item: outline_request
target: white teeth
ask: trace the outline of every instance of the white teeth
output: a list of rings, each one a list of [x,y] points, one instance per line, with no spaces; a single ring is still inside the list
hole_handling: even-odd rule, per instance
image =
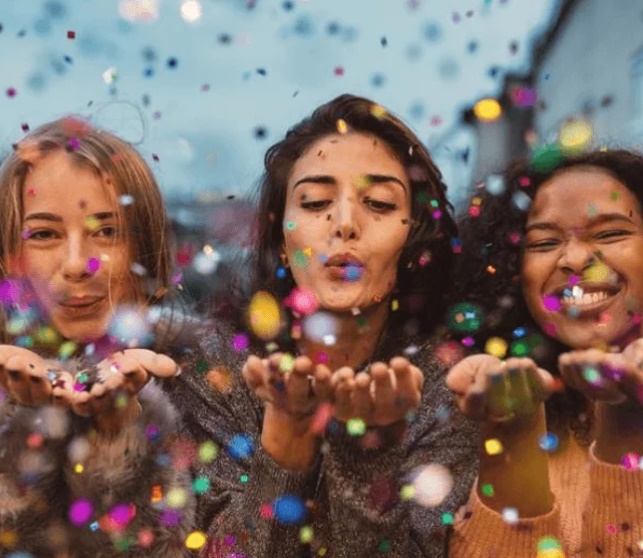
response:
[[[602,291],[591,293],[583,293],[582,289],[576,286],[574,286],[572,290],[572,296],[567,296],[563,297],[563,300],[566,305],[573,306],[580,306],[587,305],[599,302],[607,298],[609,295],[606,291]]]

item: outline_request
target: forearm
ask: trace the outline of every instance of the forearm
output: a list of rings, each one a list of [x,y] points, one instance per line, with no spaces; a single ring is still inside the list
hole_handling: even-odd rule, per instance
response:
[[[553,505],[553,499],[549,483],[547,454],[538,446],[541,436],[546,433],[544,406],[540,405],[537,413],[499,424],[487,423],[483,425],[480,470],[478,485],[478,495],[483,503],[494,511],[501,512],[506,508],[516,508],[519,512],[520,517],[536,517],[550,512]]]
[[[599,401],[596,405],[596,431],[594,453],[597,459],[610,464],[619,464],[626,455],[632,453],[639,455],[643,454],[643,405],[633,402],[629,404],[612,405]]]

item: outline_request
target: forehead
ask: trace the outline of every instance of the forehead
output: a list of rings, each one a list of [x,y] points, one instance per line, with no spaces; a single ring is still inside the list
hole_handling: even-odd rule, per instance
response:
[[[55,211],[60,212],[80,206],[95,207],[107,207],[112,208],[117,205],[114,194],[97,173],[87,166],[82,165],[75,161],[63,149],[47,155],[34,163],[25,178],[22,195],[24,201],[25,211],[32,210],[42,207],[47,207],[49,211]]]
[[[578,166],[558,173],[540,187],[531,205],[527,220],[528,223],[538,220],[570,225],[581,224],[590,218],[602,213],[622,213],[626,215],[641,215],[640,205],[634,194],[622,183],[602,168],[589,166],[583,167]]]
[[[293,166],[290,178],[294,179],[307,174],[330,174],[342,172],[351,172],[357,175],[364,174],[395,174],[401,178],[406,178],[406,173],[404,167],[391,147],[383,140],[375,135],[355,132],[344,134],[331,134],[316,141],[298,158]]]

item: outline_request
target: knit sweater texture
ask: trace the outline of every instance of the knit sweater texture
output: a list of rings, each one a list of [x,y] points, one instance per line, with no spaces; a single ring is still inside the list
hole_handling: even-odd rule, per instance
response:
[[[642,556],[643,550],[640,545],[643,538],[643,472],[638,467],[628,468],[599,461],[590,449],[579,446],[571,436],[563,448],[549,456],[550,484],[555,500],[552,510],[543,516],[508,521],[499,513],[484,505],[474,486],[467,506],[459,511],[450,543],[450,558],[586,558],[593,557],[614,558]],[[553,538],[561,551],[555,552],[556,545]]]
[[[165,385],[182,417],[186,435],[200,444],[213,441],[219,449],[217,458],[197,464],[197,474],[209,479],[209,489],[198,498],[198,527],[208,533],[208,543],[201,554],[209,558],[299,558],[313,556],[332,558],[370,558],[381,555],[391,558],[445,557],[453,514],[468,498],[477,470],[479,441],[476,425],[460,415],[444,382],[445,367],[434,357],[434,346],[393,331],[386,334],[372,361],[387,361],[395,355],[415,353],[408,358],[424,372],[425,381],[421,404],[408,423],[403,439],[396,436],[395,428],[370,429],[362,436],[350,436],[344,424],[331,420],[325,431],[316,463],[308,471],[290,471],[279,466],[263,451],[260,441],[264,404],[247,388],[240,374],[250,350],[234,350],[235,331],[221,323],[202,332],[200,349],[183,360],[183,374]],[[447,467],[454,485],[442,503],[425,508],[411,499],[402,497],[402,486],[412,484],[419,471],[428,471],[420,488],[431,489],[431,483],[443,484],[442,477],[423,468],[433,463]]]

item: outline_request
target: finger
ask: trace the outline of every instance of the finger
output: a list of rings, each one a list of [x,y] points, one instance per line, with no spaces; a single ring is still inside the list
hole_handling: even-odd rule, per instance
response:
[[[371,378],[366,372],[361,372],[355,377],[353,398],[354,416],[368,421],[371,415],[373,407],[373,402],[371,394]]]
[[[353,399],[353,395],[355,388],[354,372],[349,368],[350,375],[345,370],[342,374],[342,368],[336,372],[332,381],[335,385],[334,392],[334,401],[335,399],[334,409],[335,413],[338,418],[345,419],[352,418],[354,414]]]
[[[491,420],[498,421],[504,421],[513,417],[514,413],[514,403],[511,399],[509,382],[507,376],[509,372],[500,372],[488,374],[489,383],[488,383],[487,406],[487,415]]]
[[[322,364],[318,364],[315,368],[314,373],[314,377],[313,388],[316,396],[319,400],[328,402],[332,401],[332,395],[333,393],[331,385],[331,377],[332,375],[328,367]]]
[[[55,406],[71,408],[74,400],[74,395],[73,386],[74,384],[72,376],[67,372],[61,371],[56,373],[56,377],[52,379],[52,400]]]
[[[242,374],[246,383],[250,389],[254,392],[261,388],[266,388],[266,364],[261,359],[254,355],[248,357],[242,369]]]
[[[395,377],[395,381],[397,388],[397,397],[403,399],[407,405],[415,406],[420,402],[423,379],[421,372],[418,375],[419,369],[411,365],[406,359],[397,357],[390,361],[391,368]]]
[[[352,368],[348,367],[342,367],[333,373],[331,379],[331,386],[334,391],[341,383],[342,383],[349,379],[354,379],[355,374]]]
[[[485,418],[487,402],[487,392],[489,380],[486,373],[481,373],[474,376],[473,381],[462,396],[456,396],[456,400],[460,409],[466,416],[480,420]]]
[[[288,397],[294,400],[301,402],[308,401],[311,397],[312,362],[307,356],[300,356],[295,359],[292,371],[286,375],[286,388],[288,393]]]
[[[446,380],[447,386],[453,393],[464,394],[475,381],[476,376],[480,373],[485,372],[489,372],[499,369],[503,363],[499,359],[490,355],[483,354],[481,355],[474,355],[464,358],[450,369],[447,375]]]
[[[92,415],[92,410],[90,400],[91,398],[89,393],[85,391],[75,391],[73,395],[72,402],[72,410],[78,415],[87,417]]]
[[[175,376],[179,371],[179,366],[175,361],[166,355],[161,354],[145,349],[128,349],[122,352],[127,357],[136,360],[144,368],[147,373],[160,378],[165,378]]]
[[[567,353],[559,358],[559,371],[568,384],[589,397],[615,403],[623,401],[625,397],[616,384],[613,378],[615,368],[608,363],[616,356],[592,349],[585,351],[579,351]]]
[[[98,366],[98,375],[100,382],[108,389],[114,390],[121,388],[130,393],[138,393],[150,379],[150,376],[138,360],[122,355],[115,355],[115,358],[102,361]]]
[[[381,409],[385,408],[389,409],[393,409],[396,400],[397,388],[395,375],[391,369],[385,363],[377,362],[371,365],[369,372],[374,386],[374,394],[375,406]]]
[[[39,363],[31,364],[26,369],[27,384],[30,392],[30,398],[33,405],[45,405],[51,403],[52,395],[52,384],[46,379],[47,367],[43,361]]]

